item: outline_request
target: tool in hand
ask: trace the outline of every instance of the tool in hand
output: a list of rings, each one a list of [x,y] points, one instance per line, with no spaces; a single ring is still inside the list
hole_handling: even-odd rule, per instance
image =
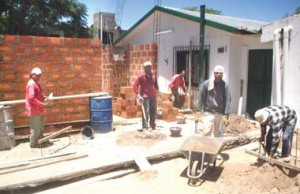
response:
[[[45,101],[51,100],[52,96],[53,98],[53,93],[52,91],[49,95],[49,97],[48,95],[45,99]]]

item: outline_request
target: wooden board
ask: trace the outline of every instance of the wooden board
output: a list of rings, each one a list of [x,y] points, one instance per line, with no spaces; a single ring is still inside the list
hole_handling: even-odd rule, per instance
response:
[[[140,155],[136,157],[135,156],[135,160],[134,158],[136,164],[137,164],[140,170],[143,171],[152,170],[152,167],[148,160],[147,161],[146,157]]]
[[[72,129],[72,126],[69,126],[56,132],[51,134],[52,135],[50,135],[39,140],[38,139],[38,144],[41,144],[49,140],[50,139],[58,136],[71,129]]]
[[[0,170],[0,175],[15,172],[30,169],[39,167],[47,165],[54,164],[60,162],[72,160],[82,158],[87,156],[87,154],[77,154],[73,155],[69,155],[58,158],[52,158],[44,161],[40,161],[28,164],[29,165],[23,166],[18,166],[13,168],[5,169]]]
[[[246,150],[246,154],[247,153],[251,155],[255,156],[272,164],[274,164],[290,169],[295,171],[300,172],[300,167],[296,166],[297,165],[292,165],[292,164],[281,161],[277,159],[276,159],[266,156],[263,155],[258,153],[251,150]]]

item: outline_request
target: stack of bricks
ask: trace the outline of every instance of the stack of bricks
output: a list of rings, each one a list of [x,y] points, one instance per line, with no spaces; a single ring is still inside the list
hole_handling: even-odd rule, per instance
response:
[[[133,90],[132,86],[122,86],[120,89],[120,97],[117,97],[116,101],[113,102],[113,114],[125,118],[137,118],[142,116],[142,108],[140,103],[137,103],[136,96]],[[173,103],[169,101],[168,96],[168,94],[163,94],[162,98],[158,98],[158,109],[161,109],[161,119],[167,121],[176,121],[176,117],[180,114],[178,108],[173,107]]]
[[[177,118],[175,118],[179,115],[179,111],[178,108],[173,107],[173,103],[169,100],[169,94],[163,94],[162,99],[160,100],[163,100],[159,103],[160,109],[161,107],[161,112],[162,120],[169,121],[176,121]]]
[[[113,101],[113,114],[125,118],[134,118],[141,117],[141,111],[142,113],[141,106],[141,105],[137,103],[136,98],[136,96],[133,90],[132,86],[124,86],[120,87],[120,95],[114,103]]]

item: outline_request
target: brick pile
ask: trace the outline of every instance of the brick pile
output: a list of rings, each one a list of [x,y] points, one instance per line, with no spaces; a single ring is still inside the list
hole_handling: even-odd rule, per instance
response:
[[[173,107],[173,103],[170,101],[169,100],[169,94],[163,94],[158,105],[161,109],[161,119],[167,121],[176,121],[177,118],[175,118],[179,115],[179,111],[178,108]]]
[[[116,101],[113,102],[113,114],[125,118],[132,118],[141,117],[142,113],[141,106],[141,104],[137,103],[136,96],[133,90],[132,86],[123,86],[121,87],[120,88],[120,97],[117,97]]]
[[[120,88],[120,97],[117,98],[113,103],[113,114],[125,118],[137,118],[142,116],[142,111],[141,104],[137,102],[135,92],[134,94],[133,90],[131,86],[124,86]],[[158,98],[158,114],[160,119],[167,121],[176,121],[176,118],[179,114],[179,110],[176,108],[174,108],[172,102],[169,101],[168,96],[167,94],[163,94],[161,98]]]

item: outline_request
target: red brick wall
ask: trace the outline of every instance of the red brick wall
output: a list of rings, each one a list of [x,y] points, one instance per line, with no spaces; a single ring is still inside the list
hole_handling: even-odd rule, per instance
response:
[[[114,51],[112,47],[108,46],[102,48],[100,40],[92,39],[63,38],[49,37],[18,36],[6,35],[0,47],[0,53],[3,57],[0,61],[0,101],[19,100],[25,98],[25,92],[26,84],[29,78],[29,73],[33,67],[40,67],[44,72],[40,81],[46,95],[52,92],[56,96],[72,95],[95,92],[109,92],[113,97],[118,96],[119,87],[126,86],[132,86],[136,78],[143,70],[142,62],[150,60],[153,64],[153,71],[157,73],[157,48],[155,44],[145,44],[129,46],[129,50],[121,53],[119,59],[121,60],[114,61],[113,56]],[[51,124],[46,126],[46,131],[55,131],[61,129],[63,125],[71,125],[74,127],[73,121],[89,120],[89,98],[76,98],[74,99],[59,100],[51,101],[50,105],[46,108],[46,123]],[[16,134],[29,134],[28,123],[28,119],[25,114],[24,103],[12,105],[12,109],[15,126],[17,127]],[[61,122],[66,124],[59,125]]]
[[[16,36],[6,35],[0,47],[0,52],[4,58],[0,62],[0,101],[25,99],[25,90],[26,84],[29,78],[29,73],[34,66],[40,67],[44,73],[41,78],[41,84],[44,90],[45,96],[52,92],[56,96],[70,95],[94,92],[101,92],[102,71],[101,66],[102,61],[101,56],[101,40],[86,39],[45,37],[23,36]],[[89,102],[88,98],[75,98],[77,99],[60,100],[52,101],[51,105],[46,108],[46,123],[56,123],[77,120],[84,120],[89,119]],[[23,102],[22,104],[13,105],[13,115],[16,126],[28,125],[28,119],[25,113]]]
[[[130,76],[130,85],[134,85],[133,84],[136,79],[138,75],[144,71],[144,68],[142,64],[146,61],[151,61],[153,65],[152,66],[152,71],[153,73],[157,73],[157,45],[155,44],[143,44],[139,45],[133,45],[129,46],[129,50]]]

